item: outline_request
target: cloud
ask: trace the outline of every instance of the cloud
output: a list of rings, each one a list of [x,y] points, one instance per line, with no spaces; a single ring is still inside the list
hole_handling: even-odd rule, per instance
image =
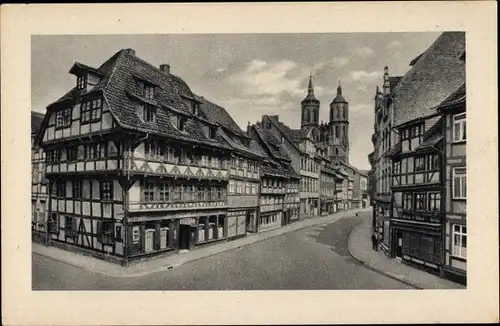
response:
[[[298,74],[293,72],[297,66],[295,63],[289,60],[285,60],[271,63],[257,59],[250,62],[245,69],[229,77],[230,81],[240,88],[242,94],[246,96],[259,95],[279,95],[282,93],[288,93],[294,95],[304,93],[300,86],[301,81],[300,76],[291,77]]]
[[[382,77],[382,73],[381,71],[377,71],[369,72],[362,70],[358,70],[354,71],[349,72],[349,79],[353,81],[372,82]]]
[[[356,47],[354,50],[357,55],[363,58],[367,58],[371,57],[375,55],[375,51],[369,47],[367,46],[362,46],[360,47]]]
[[[403,46],[402,42],[398,40],[396,40],[389,42],[386,46],[386,48],[390,50],[394,50],[401,49]]]
[[[348,64],[350,60],[348,57],[336,57],[333,59],[325,62],[321,62],[316,64],[312,68],[313,71],[317,71],[321,70],[325,68],[340,68]]]

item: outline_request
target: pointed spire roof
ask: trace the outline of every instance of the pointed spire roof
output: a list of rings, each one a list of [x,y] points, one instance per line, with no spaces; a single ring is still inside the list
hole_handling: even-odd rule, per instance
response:
[[[314,89],[313,85],[312,80],[313,79],[311,71],[310,72],[308,88],[308,91],[307,95],[302,102],[309,101],[319,102],[315,97],[314,93]]]
[[[337,88],[337,94],[335,98],[333,99],[332,103],[347,103],[347,102],[343,96],[342,93],[342,88],[339,80],[339,84]]]

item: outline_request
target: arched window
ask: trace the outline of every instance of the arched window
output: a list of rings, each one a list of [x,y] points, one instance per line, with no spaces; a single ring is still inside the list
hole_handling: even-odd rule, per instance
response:
[[[309,120],[309,110],[308,109],[306,110],[305,121],[308,122]]]
[[[335,125],[335,137],[338,138],[340,137],[340,133],[339,126],[337,125]]]

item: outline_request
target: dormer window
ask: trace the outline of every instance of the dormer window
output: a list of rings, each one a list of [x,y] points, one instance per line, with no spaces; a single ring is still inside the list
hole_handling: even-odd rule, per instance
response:
[[[213,126],[212,125],[209,129],[209,138],[211,139],[215,139],[216,137],[217,127]]]
[[[149,85],[145,83],[143,89],[143,94],[146,99],[154,99],[154,95],[155,91],[154,86],[150,85]]]
[[[193,115],[198,116],[199,116],[199,104],[194,101],[189,102],[191,103],[191,111]]]
[[[281,137],[281,143],[282,145],[286,142],[285,141],[284,137]]]
[[[86,88],[87,81],[87,77],[86,75],[82,75],[77,77],[77,89],[82,89]]]
[[[149,105],[145,104],[144,106],[143,104],[143,120],[146,122],[156,122],[156,114],[157,108],[151,105]]]
[[[56,114],[56,128],[63,128],[67,127],[71,125],[72,112],[72,108],[70,107],[57,111]]]
[[[183,131],[185,130],[186,118],[182,117],[179,117],[177,123],[177,128],[179,131]]]

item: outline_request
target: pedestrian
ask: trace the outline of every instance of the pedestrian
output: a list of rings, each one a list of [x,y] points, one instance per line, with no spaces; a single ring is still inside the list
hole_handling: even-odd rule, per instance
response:
[[[375,250],[376,250],[376,237],[374,232],[371,237],[372,245],[372,249]]]
[[[374,234],[375,237],[374,241],[375,251],[378,251],[378,240],[379,238],[377,233]]]

